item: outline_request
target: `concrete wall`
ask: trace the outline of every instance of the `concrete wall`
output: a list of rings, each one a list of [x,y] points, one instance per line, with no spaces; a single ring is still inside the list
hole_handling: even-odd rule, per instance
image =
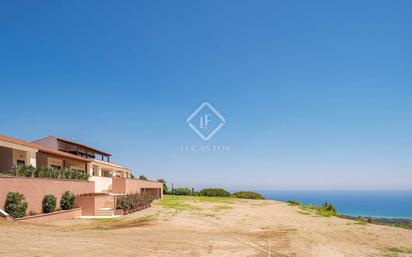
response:
[[[6,173],[10,172],[13,165],[13,151],[11,148],[1,147],[0,148],[0,173]]]
[[[29,216],[22,218],[17,219],[15,220],[19,222],[34,223],[45,223],[53,221],[60,220],[76,218],[82,216],[82,211],[80,208],[76,208],[76,209],[60,211],[51,213],[35,215],[33,216]]]
[[[112,192],[112,178],[110,177],[103,177],[91,176],[93,177],[89,177],[89,181],[94,181],[95,183],[95,191],[93,192],[106,193]]]
[[[149,181],[133,179],[128,179],[116,177],[113,177],[112,190],[113,193],[125,194],[134,193],[140,193],[146,191],[152,193],[155,197],[156,198],[162,198],[163,196],[163,185],[161,182]]]
[[[27,214],[31,211],[38,213],[42,213],[42,201],[44,196],[48,194],[53,194],[57,199],[57,209],[59,207],[62,194],[66,191],[70,191],[75,194],[81,194],[94,192],[94,182],[71,180],[60,180],[56,179],[34,178],[11,177],[0,177],[0,209],[4,209],[6,199],[8,192],[19,192],[24,195],[28,204]]]
[[[113,196],[109,195],[104,195],[102,196],[76,196],[75,203],[76,207],[78,207],[82,209],[82,215],[85,216],[95,216],[97,211],[105,206],[106,202],[113,199]]]

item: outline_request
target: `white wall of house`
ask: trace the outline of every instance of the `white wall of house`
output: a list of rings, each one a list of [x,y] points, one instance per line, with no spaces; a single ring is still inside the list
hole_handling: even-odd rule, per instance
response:
[[[105,177],[91,176],[93,177],[89,177],[89,181],[94,181],[95,183],[95,192],[103,193],[107,193],[111,192],[112,188],[112,177]]]

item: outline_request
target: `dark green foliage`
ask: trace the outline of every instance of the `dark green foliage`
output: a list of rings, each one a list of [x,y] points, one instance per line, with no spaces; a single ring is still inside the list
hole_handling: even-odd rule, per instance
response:
[[[153,198],[151,194],[146,192],[141,194],[137,193],[131,194],[116,197],[116,207],[117,209],[121,209],[126,212],[131,213],[129,212],[134,212],[148,207],[150,206],[153,200]]]
[[[66,191],[62,196],[60,203],[60,206],[62,210],[69,210],[73,208],[75,203],[75,195],[69,191]]]
[[[187,195],[192,195],[192,191],[188,188],[173,188],[171,194],[174,195],[184,195],[189,196]]]
[[[168,193],[168,187],[166,181],[163,179],[158,179],[158,183],[159,182],[163,183],[163,193],[166,194]]]
[[[50,213],[55,211],[56,207],[56,197],[53,195],[45,195],[42,202],[42,207],[43,213]]]
[[[131,173],[130,172],[130,177],[131,179],[135,179],[135,176]]]
[[[336,208],[332,205],[327,202],[325,202],[322,206],[318,208],[318,214],[322,216],[328,217],[329,216],[336,216]]]
[[[140,175],[139,178],[141,180],[148,180],[144,175]]]
[[[127,198],[124,196],[120,196],[116,198],[116,207],[117,209],[121,209],[125,211],[127,211],[130,207],[129,208],[129,203],[128,198]]]
[[[65,169],[55,169],[44,167],[22,166],[14,166],[12,169],[12,175],[20,177],[33,177],[46,178],[65,179],[84,180],[88,180],[89,176],[88,174],[81,171],[64,168]]]
[[[207,188],[202,190],[198,193],[202,196],[217,197],[230,197],[230,193],[223,189],[219,188]]]
[[[20,218],[25,216],[28,205],[23,194],[16,192],[9,192],[7,196],[7,197],[4,210],[10,215],[15,218]]]
[[[293,206],[297,206],[302,205],[298,202],[293,200],[289,200],[287,203],[289,204],[287,205]]]
[[[25,177],[34,177],[37,173],[36,168],[30,165],[31,166],[22,166],[18,165],[20,166],[13,166],[12,170],[12,174],[16,176]]]
[[[250,199],[266,199],[260,194],[255,192],[247,191],[241,191],[233,194],[233,196],[237,198]]]
[[[306,205],[293,200],[290,200],[287,202],[289,206],[299,206],[302,210],[307,211],[313,211],[317,213],[318,215],[326,217],[332,216],[336,216],[337,214],[335,207],[327,202],[326,202],[321,206],[320,207],[312,205]]]
[[[354,224],[359,224],[359,221],[362,221],[366,223],[376,224],[380,225],[391,226],[399,227],[407,229],[412,229],[412,220],[408,219],[396,218],[371,217],[353,216],[345,215],[337,215],[342,218],[358,221]]]

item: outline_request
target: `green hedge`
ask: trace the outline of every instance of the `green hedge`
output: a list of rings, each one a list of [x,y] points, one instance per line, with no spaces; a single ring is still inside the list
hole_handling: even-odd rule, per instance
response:
[[[48,178],[65,179],[84,180],[88,180],[89,176],[87,173],[79,171],[66,168],[62,169],[55,169],[44,167],[22,166],[14,166],[12,169],[12,175],[20,177],[31,177]]]
[[[230,193],[227,191],[221,188],[208,188],[201,190],[199,193],[199,195],[203,196],[216,197],[230,197]]]
[[[55,211],[56,207],[56,197],[53,195],[48,194],[50,195],[45,195],[42,202],[42,207],[43,213],[50,213]]]
[[[124,211],[129,213],[133,212],[149,207],[154,199],[150,193],[144,192],[146,193],[140,193],[129,194],[122,196],[120,196],[116,197],[116,207],[117,209],[121,209]]]
[[[248,199],[266,199],[260,194],[255,192],[247,191],[241,191],[233,194],[233,196],[237,198]]]
[[[69,191],[66,191],[62,196],[60,203],[60,206],[62,210],[69,210],[73,208],[75,203],[75,195]]]
[[[10,215],[15,218],[20,218],[25,216],[28,205],[23,194],[16,192],[9,192],[7,196],[7,197],[4,210]]]

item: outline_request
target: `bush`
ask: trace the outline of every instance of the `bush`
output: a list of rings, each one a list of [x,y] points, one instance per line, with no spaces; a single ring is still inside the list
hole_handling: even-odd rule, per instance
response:
[[[75,203],[75,198],[74,194],[69,191],[66,191],[62,196],[60,203],[60,206],[62,210],[69,210],[73,208]]]
[[[150,206],[153,200],[153,196],[148,193],[136,193],[132,194],[128,194],[123,196],[116,197],[116,209],[121,209],[126,212],[131,213],[129,212],[134,212],[148,207]]]
[[[298,202],[293,200],[289,200],[287,203],[289,204],[287,205],[293,206],[297,206],[302,205]]]
[[[173,188],[171,192],[172,195],[192,195],[192,191],[188,188]]]
[[[230,197],[230,193],[223,189],[219,188],[208,188],[201,190],[199,193],[200,196],[217,197]]]
[[[84,180],[88,180],[89,176],[87,173],[78,170],[74,170],[66,168],[62,169],[55,169],[44,167],[22,166],[14,166],[12,169],[12,173],[14,176],[25,177],[35,177],[46,178],[67,179]]]
[[[119,196],[118,198],[117,196],[116,205],[116,209],[120,209],[126,212],[130,209],[129,202],[126,196]]]
[[[28,205],[23,194],[16,192],[9,192],[6,199],[5,208],[4,210],[10,215],[15,218],[20,218],[25,216]]]
[[[322,206],[318,208],[318,213],[319,215],[327,217],[332,216],[336,216],[336,208],[332,205],[326,202]]]
[[[233,196],[237,198],[248,199],[266,199],[260,194],[255,192],[247,191],[241,191],[233,194]]]
[[[53,195],[45,195],[43,199],[42,206],[43,213],[50,213],[55,211],[56,207],[56,197]]]

